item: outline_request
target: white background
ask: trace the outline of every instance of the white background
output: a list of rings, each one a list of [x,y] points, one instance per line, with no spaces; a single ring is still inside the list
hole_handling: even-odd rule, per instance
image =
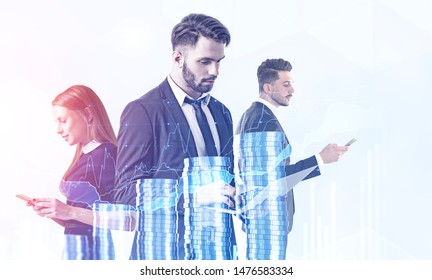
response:
[[[84,84],[92,88],[104,102],[116,132],[123,107],[160,83],[170,71],[171,61],[170,34],[172,27],[190,12],[206,13],[219,19],[231,30],[232,42],[226,49],[219,76],[212,94],[230,108],[236,125],[241,114],[257,96],[256,68],[265,58],[285,58],[293,64],[296,91],[289,107],[283,109],[283,125],[293,147],[293,161],[318,153],[326,143],[343,144],[355,136],[358,140],[340,162],[324,167],[322,176],[299,184],[295,189],[296,211],[293,230],[289,237],[288,258],[301,260],[322,259],[350,260],[367,259],[432,259],[432,225],[430,221],[432,193],[430,181],[431,140],[430,77],[432,65],[432,3],[427,0],[386,0],[372,1],[350,0],[305,0],[147,1],[130,0],[108,1],[0,0],[0,119],[2,198],[0,221],[0,260],[54,260],[60,258],[63,230],[51,221],[40,218],[14,196],[19,193],[37,197],[52,196],[62,199],[57,186],[75,151],[61,140],[52,117],[51,102],[55,96],[73,84]]]

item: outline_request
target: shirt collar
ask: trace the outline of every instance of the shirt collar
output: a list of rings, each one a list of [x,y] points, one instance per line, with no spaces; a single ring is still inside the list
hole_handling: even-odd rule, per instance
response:
[[[192,99],[189,95],[184,92],[172,79],[170,75],[169,75],[167,80],[173,92],[176,99],[180,105],[181,107],[184,103],[184,99],[186,98],[188,98]],[[208,91],[207,93],[203,93],[200,98],[204,98],[206,99],[202,102],[207,105],[210,99],[210,94]]]
[[[264,98],[259,98],[258,97],[257,102],[259,102],[263,104],[269,108],[276,117],[280,114],[278,108],[269,102],[263,99]]]
[[[91,141],[89,143],[82,147],[82,150],[83,154],[87,154],[91,152],[99,146],[102,144],[94,140]]]

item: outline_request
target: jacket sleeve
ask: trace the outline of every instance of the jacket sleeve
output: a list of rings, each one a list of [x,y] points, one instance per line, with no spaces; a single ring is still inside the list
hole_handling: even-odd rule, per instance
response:
[[[118,148],[116,170],[116,188],[114,198],[115,203],[134,205],[136,204],[136,183],[139,178],[148,176],[151,169],[149,163],[154,162],[152,158],[153,135],[152,130],[152,125],[149,119],[147,110],[143,104],[138,101],[133,101],[126,106],[121,116],[120,125],[118,136]]]
[[[306,159],[302,160],[299,161],[294,164],[290,164],[285,166],[285,172],[287,176],[303,170],[305,170],[314,166],[316,166],[316,168],[311,171],[303,180],[306,180],[320,175],[320,171],[318,165],[318,163],[315,157],[316,156],[313,156]]]

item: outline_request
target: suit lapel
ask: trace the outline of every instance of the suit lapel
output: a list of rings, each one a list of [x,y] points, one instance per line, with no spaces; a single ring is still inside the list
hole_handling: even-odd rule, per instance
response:
[[[208,106],[213,117],[215,122],[216,126],[218,132],[221,151],[220,150],[221,155],[225,155],[227,152],[231,152],[231,149],[229,149],[229,143],[232,139],[231,131],[229,125],[232,125],[232,121],[230,118],[229,112],[226,112],[221,103],[214,98],[212,96],[208,105]]]
[[[165,80],[160,86],[160,90],[162,101],[166,109],[167,114],[170,116],[172,123],[176,124],[177,128],[179,129],[179,133],[182,141],[186,147],[182,147],[186,148],[190,157],[194,157],[197,156],[197,152],[195,143],[189,126],[185,116],[180,106],[171,89],[167,80]]]
[[[266,106],[262,103],[260,102],[256,102],[256,103],[261,105],[264,109],[266,114],[267,114],[273,119],[274,119],[277,125],[278,131],[282,132],[284,133],[286,142],[289,143],[288,139],[284,130],[278,119],[271,110],[271,109]]]

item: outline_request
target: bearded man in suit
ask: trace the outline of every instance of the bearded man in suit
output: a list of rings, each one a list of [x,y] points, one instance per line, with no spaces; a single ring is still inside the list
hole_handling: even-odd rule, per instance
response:
[[[140,182],[158,178],[179,180],[182,175],[185,158],[210,156],[208,151],[211,147],[216,156],[229,157],[233,163],[233,127],[231,114],[227,107],[209,94],[218,76],[221,61],[225,58],[224,49],[230,42],[230,32],[218,19],[202,14],[191,14],[184,17],[172,30],[171,36],[172,50],[172,69],[168,76],[157,86],[139,98],[129,103],[123,111],[118,136],[118,149],[116,191],[116,203],[135,205],[137,196],[136,187]],[[235,189],[232,182],[216,184],[201,188],[201,193],[196,197],[199,204],[224,203],[230,208],[234,207]],[[176,259],[184,259],[184,216],[183,201],[180,197],[177,207],[179,241]],[[199,103],[209,125],[209,131],[205,132],[201,130],[199,121],[195,115],[195,109],[190,103]],[[137,246],[148,246],[134,242],[130,259],[136,259]],[[232,232],[233,244],[235,244],[234,232]],[[233,174],[233,165],[229,170]],[[211,136],[211,141],[206,137]]]

